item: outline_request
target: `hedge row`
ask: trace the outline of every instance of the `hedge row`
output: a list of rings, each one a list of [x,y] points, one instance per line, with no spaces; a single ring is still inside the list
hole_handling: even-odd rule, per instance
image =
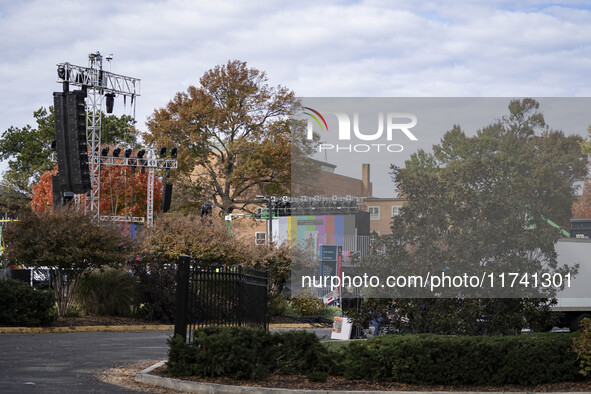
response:
[[[170,347],[167,371],[176,376],[218,377],[222,376],[238,379],[261,379],[272,373],[283,373],[305,375],[312,381],[325,381],[332,363],[326,350],[315,334],[302,331],[271,333],[265,330],[233,327],[208,327],[196,330],[194,342],[187,344],[178,336],[168,341]]]
[[[271,373],[287,373],[307,376],[311,380],[325,380],[328,375],[341,375],[349,379],[426,384],[501,386],[506,384],[531,385],[575,380],[579,378],[577,358],[571,349],[574,334],[545,334],[487,337],[431,335],[394,335],[353,342],[334,350],[320,343],[314,334],[305,332],[292,332],[270,333],[265,331],[241,328],[207,328],[196,331],[195,341],[187,345],[179,338],[170,340],[168,371],[176,376],[227,377],[238,379],[260,379]]]
[[[21,326],[40,326],[49,325],[56,318],[55,299],[53,292],[50,290],[39,290],[32,287],[28,284],[17,280],[9,279],[7,280],[0,280],[0,324],[4,325]]]
[[[498,386],[507,384],[530,385],[568,381],[574,381],[579,377],[577,358],[571,349],[573,334],[563,334],[547,333],[544,334],[488,337],[431,335],[392,335],[365,341],[352,342],[343,349],[341,368],[343,374],[346,378],[421,384],[474,385],[489,385]]]

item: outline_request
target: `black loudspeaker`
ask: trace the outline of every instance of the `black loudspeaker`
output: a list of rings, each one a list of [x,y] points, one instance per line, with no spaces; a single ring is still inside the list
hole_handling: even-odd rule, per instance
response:
[[[70,191],[77,194],[81,194],[91,190],[91,185],[86,134],[85,101],[86,93],[81,90],[70,92],[54,92],[55,140],[61,191]]]
[[[174,186],[170,183],[164,183],[163,186],[161,209],[162,212],[168,212],[170,209],[172,193],[172,186]]]
[[[106,101],[105,99],[106,105],[106,112],[109,114],[113,113],[114,102],[115,94],[113,93],[106,93],[108,94],[105,94]]]

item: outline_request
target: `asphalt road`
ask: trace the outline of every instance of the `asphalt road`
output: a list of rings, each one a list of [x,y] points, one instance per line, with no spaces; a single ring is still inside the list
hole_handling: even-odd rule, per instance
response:
[[[0,334],[0,393],[127,393],[127,389],[99,381],[94,374],[103,369],[110,368],[143,360],[152,360],[165,359],[167,351],[166,339],[171,336],[173,332],[152,331],[148,332],[97,332],[42,334]],[[330,329],[311,330],[326,341],[330,335]]]

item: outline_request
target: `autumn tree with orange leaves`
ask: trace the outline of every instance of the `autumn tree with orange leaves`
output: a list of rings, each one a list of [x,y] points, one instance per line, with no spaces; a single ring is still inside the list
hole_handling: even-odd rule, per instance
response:
[[[134,171],[131,167],[116,166],[101,166],[101,184],[100,207],[101,213],[109,215],[145,216],[147,209],[147,190],[148,172],[142,173],[137,166]],[[38,183],[33,188],[31,206],[34,212],[51,212],[53,199],[52,186],[52,176],[57,173],[57,169],[43,173]],[[162,182],[155,176],[154,189],[154,206],[156,210],[160,206],[162,195]]]
[[[52,209],[53,196],[52,189],[52,176],[57,174],[58,170],[56,166],[53,170],[44,172],[40,177],[39,182],[32,186],[32,198],[30,204],[33,211],[38,213],[45,212],[50,212]]]
[[[291,176],[290,152],[294,147],[291,135],[295,123],[291,117],[299,106],[294,92],[282,86],[270,86],[265,72],[247,66],[245,62],[235,60],[207,71],[200,79],[200,86],[189,86],[186,92],[179,92],[165,107],[155,110],[147,123],[149,132],[142,136],[147,143],[157,146],[179,146],[178,170],[174,175],[175,181],[189,185],[193,199],[204,199],[213,203],[224,215],[238,209],[250,209],[255,194],[278,195],[289,192]]]
[[[136,167],[134,172],[131,167],[115,166],[101,166],[101,185],[100,208],[101,213],[111,215],[124,216],[146,216],[147,206],[147,193],[148,171],[141,173],[140,168]],[[159,209],[161,203],[162,193],[162,182],[155,176],[154,189],[154,204],[155,210]]]

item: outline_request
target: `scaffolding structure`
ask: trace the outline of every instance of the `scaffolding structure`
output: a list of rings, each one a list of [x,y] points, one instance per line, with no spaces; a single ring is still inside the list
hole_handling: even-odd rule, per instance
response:
[[[77,66],[67,62],[57,64],[58,70],[58,83],[62,83],[65,90],[71,85],[80,87],[87,92],[86,103],[86,124],[87,144],[89,148],[89,166],[91,182],[91,190],[86,197],[85,209],[93,213],[100,220],[110,220],[120,222],[140,223],[153,224],[154,192],[154,183],[155,169],[160,168],[172,169],[177,168],[177,159],[157,159],[153,149],[148,150],[147,159],[124,157],[120,158],[116,157],[101,156],[101,121],[104,98],[109,96],[113,98],[118,95],[130,100],[131,106],[134,107],[138,96],[140,96],[140,79],[117,74],[103,70],[103,56],[98,52],[89,54],[88,67]],[[119,166],[142,167],[148,168],[147,214],[146,218],[142,217],[107,215],[102,215],[100,211],[101,177],[101,166]],[[109,61],[113,58],[107,57]]]

